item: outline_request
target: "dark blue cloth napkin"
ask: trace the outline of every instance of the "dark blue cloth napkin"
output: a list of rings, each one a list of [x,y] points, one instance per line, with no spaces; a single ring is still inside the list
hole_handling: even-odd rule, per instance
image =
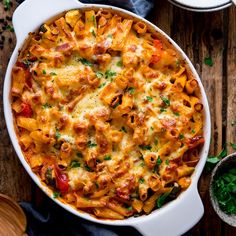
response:
[[[44,206],[36,207],[31,203],[21,202],[20,204],[26,214],[27,218],[27,234],[30,236],[122,236],[126,235],[133,236],[139,236],[141,235],[138,231],[133,228],[129,227],[116,227],[97,224],[84,220],[78,217],[71,214],[63,209],[48,198],[47,198],[43,205]],[[145,17],[151,9],[153,5],[154,0],[88,0],[81,0],[81,2],[86,3],[95,3],[111,5],[117,6],[132,11],[140,16]],[[24,0],[16,0],[20,3]]]

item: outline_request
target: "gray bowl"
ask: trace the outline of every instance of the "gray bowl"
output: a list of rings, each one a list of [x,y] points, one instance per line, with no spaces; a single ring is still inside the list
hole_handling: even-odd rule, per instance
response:
[[[219,206],[218,202],[215,198],[213,192],[212,184],[214,180],[218,176],[222,173],[223,173],[228,169],[234,167],[236,168],[236,153],[233,153],[222,159],[215,167],[212,173],[210,183],[210,190],[209,188],[211,202],[214,209],[218,216],[226,223],[234,227],[236,227],[236,215],[228,215],[221,210]]]

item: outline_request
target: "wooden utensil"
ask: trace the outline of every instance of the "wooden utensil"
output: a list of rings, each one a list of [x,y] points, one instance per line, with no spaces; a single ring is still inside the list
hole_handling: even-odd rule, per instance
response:
[[[25,233],[27,221],[26,222],[26,217],[23,211],[19,205],[14,200],[7,196],[2,194],[0,194],[0,235],[3,236],[26,236],[27,234]]]

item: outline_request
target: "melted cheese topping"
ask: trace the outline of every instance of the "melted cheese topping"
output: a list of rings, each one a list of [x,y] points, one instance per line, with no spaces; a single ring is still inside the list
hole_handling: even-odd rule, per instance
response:
[[[21,53],[12,73],[12,108],[14,112],[19,142],[27,160],[33,169],[52,191],[58,192],[63,200],[100,218],[113,219],[121,219],[137,214],[149,214],[156,206],[161,207],[160,197],[178,193],[187,188],[191,182],[191,175],[198,160],[198,149],[204,141],[202,134],[203,123],[200,91],[196,80],[189,75],[184,63],[178,56],[174,49],[157,35],[153,35],[143,22],[136,22],[102,10],[98,12],[73,10],[48,25],[43,25],[38,33],[32,34],[30,42]],[[103,17],[109,13],[111,18]]]

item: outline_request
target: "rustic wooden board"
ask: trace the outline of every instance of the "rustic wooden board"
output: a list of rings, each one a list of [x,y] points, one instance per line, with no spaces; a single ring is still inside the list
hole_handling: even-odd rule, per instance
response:
[[[196,13],[183,10],[171,5],[168,1],[163,0],[155,2],[155,7],[148,16],[148,19],[158,26],[174,39],[186,53],[196,68],[203,82],[209,101],[212,118],[212,139],[210,153],[215,154],[221,150],[225,142],[232,142],[236,143],[236,115],[234,111],[236,110],[236,8],[234,7],[212,13]],[[18,200],[24,200],[41,201],[44,196],[40,190],[32,183],[28,175],[24,170],[14,152],[12,147],[6,130],[2,105],[0,108],[0,134],[2,140],[0,144],[0,192],[7,194]],[[208,189],[209,183],[209,175],[203,174],[199,182],[199,190],[205,206],[205,214],[199,223],[185,235],[228,235],[226,236],[236,235],[236,229],[227,225],[220,220],[212,209],[209,199]],[[15,40],[14,33],[7,31],[0,35],[0,41],[3,34],[5,38],[3,50],[0,50],[0,76],[2,79],[0,83],[1,88],[0,95],[2,95],[3,80],[7,64],[15,44]],[[10,11],[4,11],[2,3],[0,3],[0,18],[4,18],[11,15],[17,4],[14,0]],[[204,58],[209,56],[212,58],[214,65],[210,67],[204,64]],[[0,32],[3,25],[0,21]]]

